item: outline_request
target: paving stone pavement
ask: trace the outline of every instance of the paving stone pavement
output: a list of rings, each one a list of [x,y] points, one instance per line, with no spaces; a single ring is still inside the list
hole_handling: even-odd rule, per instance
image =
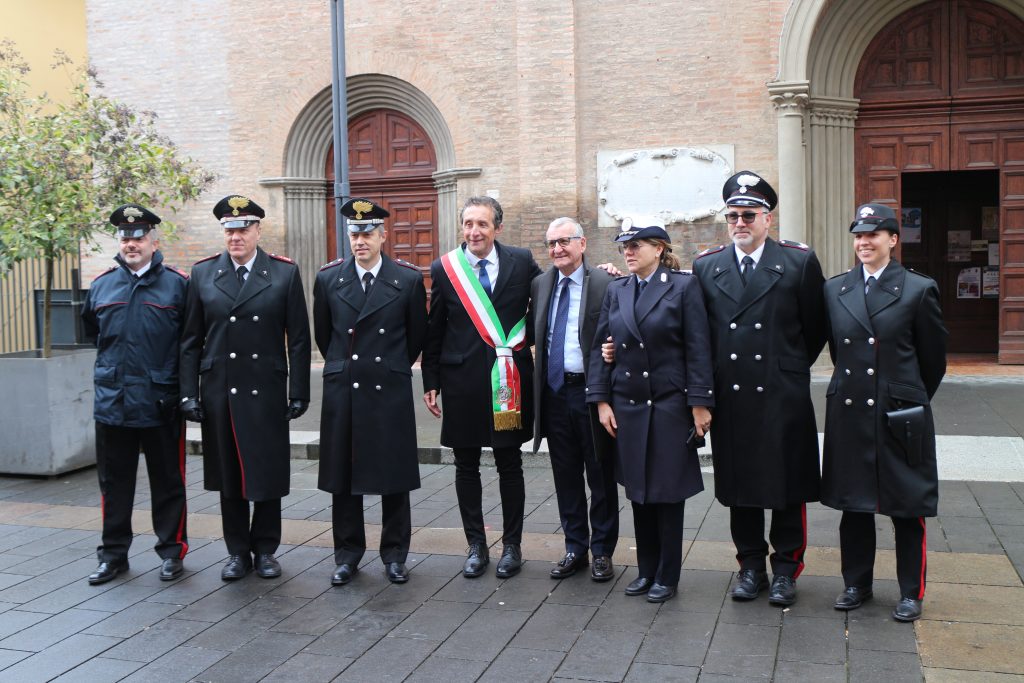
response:
[[[809,546],[797,604],[784,610],[768,606],[766,599],[736,604],[727,595],[735,566],[726,510],[713,500],[711,475],[705,475],[706,491],[687,502],[681,594],[661,606],[623,595],[622,588],[636,576],[632,537],[622,537],[616,554],[617,580],[599,585],[584,574],[553,582],[547,573],[563,551],[550,469],[528,467],[523,573],[501,581],[492,572],[472,581],[460,575],[465,542],[458,516],[451,465],[421,465],[423,487],[412,494],[414,527],[409,584],[388,584],[376,553],[368,552],[353,583],[333,588],[329,496],[316,490],[317,462],[293,460],[291,494],[284,501],[283,577],[223,583],[218,576],[224,556],[217,496],[203,490],[201,459],[187,459],[190,545],[183,579],[160,583],[148,511],[148,483],[140,467],[130,572],[105,585],[90,587],[84,579],[94,567],[101,510],[94,469],[46,480],[0,477],[0,681],[439,681],[788,681],[1024,681],[1024,483],[943,481],[939,517],[929,520],[929,580],[924,619],[913,625],[895,623],[888,615],[897,598],[891,525],[880,517],[875,599],[860,610],[841,614],[830,607],[841,588],[836,511],[809,505]],[[483,468],[486,520],[492,542],[501,543],[496,471]],[[368,544],[379,541],[380,499],[367,496]],[[620,496],[622,533],[632,532],[631,509]]]

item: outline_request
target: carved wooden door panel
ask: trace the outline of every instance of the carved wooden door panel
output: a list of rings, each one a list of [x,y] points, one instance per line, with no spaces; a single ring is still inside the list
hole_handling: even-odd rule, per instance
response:
[[[1000,186],[1000,262],[999,361],[1009,363],[1024,363],[1024,132],[1002,136],[1001,147],[1004,157],[1004,163]]]

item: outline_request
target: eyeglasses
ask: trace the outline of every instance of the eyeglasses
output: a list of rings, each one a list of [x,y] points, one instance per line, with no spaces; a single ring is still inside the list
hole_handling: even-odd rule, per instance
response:
[[[725,218],[728,224],[736,224],[741,217],[744,223],[751,223],[762,213],[751,211],[745,211],[741,213],[731,212],[725,214]]]
[[[570,237],[565,237],[552,240],[547,240],[545,243],[549,250],[553,250],[557,246],[564,248],[567,248],[573,240],[577,240],[581,239],[581,236],[574,236]]]
[[[644,243],[639,240],[630,240],[619,245],[618,250],[620,254],[624,254],[627,250],[630,251],[635,251],[641,247]]]

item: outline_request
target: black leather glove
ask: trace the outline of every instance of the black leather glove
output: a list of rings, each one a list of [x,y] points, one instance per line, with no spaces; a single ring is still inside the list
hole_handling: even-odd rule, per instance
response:
[[[306,401],[294,399],[290,399],[288,407],[287,416],[289,420],[297,419],[305,413],[308,408],[309,403]]]
[[[195,398],[184,398],[181,404],[181,412],[185,419],[194,422],[201,422],[206,418],[200,402]]]

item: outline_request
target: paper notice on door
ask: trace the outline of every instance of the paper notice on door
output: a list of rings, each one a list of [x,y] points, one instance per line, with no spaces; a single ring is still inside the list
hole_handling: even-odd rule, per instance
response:
[[[947,232],[947,262],[969,262],[971,259],[971,230],[951,230]]]
[[[999,246],[998,242],[992,242],[988,244],[988,265],[999,267]]]
[[[984,266],[982,276],[982,298],[998,298],[999,294],[999,270],[998,266]]]
[[[981,297],[981,267],[972,267],[961,269],[957,278],[957,299],[976,299]]]

